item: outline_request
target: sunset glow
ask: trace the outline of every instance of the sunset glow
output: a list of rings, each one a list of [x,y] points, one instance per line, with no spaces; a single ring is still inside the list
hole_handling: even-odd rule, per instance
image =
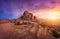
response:
[[[57,11],[56,8],[55,9],[43,10],[36,11],[36,12],[35,16],[36,14],[38,18],[42,18],[54,20],[55,19],[59,19],[60,17],[59,18],[60,14],[59,16],[60,12],[60,11]]]
[[[52,20],[57,19],[56,17],[49,17],[51,18],[48,18]]]
[[[51,20],[55,19],[58,19],[59,12],[55,11],[51,11],[48,13],[50,13],[48,17],[48,19],[53,19]]]

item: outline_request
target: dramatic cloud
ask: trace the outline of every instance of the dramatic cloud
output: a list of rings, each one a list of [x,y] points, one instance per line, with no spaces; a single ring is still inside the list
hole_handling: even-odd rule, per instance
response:
[[[52,9],[56,7],[56,6],[60,6],[60,0],[5,0],[7,1],[3,0],[0,0],[0,18],[6,18],[13,19],[17,18],[23,14],[23,11],[28,10],[26,11],[34,12],[40,10]]]

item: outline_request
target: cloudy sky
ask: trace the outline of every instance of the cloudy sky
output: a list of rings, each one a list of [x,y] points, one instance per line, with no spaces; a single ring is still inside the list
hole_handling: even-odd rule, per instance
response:
[[[26,10],[33,13],[35,15],[40,18],[44,18],[55,17],[59,18],[60,14],[59,11],[60,13],[60,0],[0,0],[0,19],[5,18],[11,19],[15,19],[21,16],[25,10]]]

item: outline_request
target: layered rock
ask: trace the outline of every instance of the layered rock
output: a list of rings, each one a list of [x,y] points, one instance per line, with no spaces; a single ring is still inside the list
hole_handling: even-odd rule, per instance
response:
[[[31,22],[37,22],[37,18],[31,13],[30,13],[27,11],[25,11],[22,16],[17,19],[16,19],[15,23],[18,24],[22,24],[24,23],[22,22],[27,23],[27,21],[31,21],[29,22],[33,21]]]
[[[36,20],[36,17],[32,15],[34,14],[27,12],[29,11],[25,11],[22,17],[20,18],[23,18],[25,20],[29,20],[33,21]]]

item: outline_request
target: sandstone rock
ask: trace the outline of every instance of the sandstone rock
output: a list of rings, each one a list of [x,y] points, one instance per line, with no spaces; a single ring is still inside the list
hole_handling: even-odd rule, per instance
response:
[[[37,19],[36,18],[33,14],[28,12],[29,11],[25,11],[22,18],[24,19],[33,21]]]
[[[17,18],[15,22],[16,24],[24,24],[24,23],[28,23],[28,22],[24,22],[26,20],[26,21],[33,21],[33,22],[36,22],[37,21],[37,18],[32,13],[30,13],[27,11],[24,12],[23,15],[17,19]],[[24,22],[24,23],[23,22]]]
[[[17,25],[23,24],[23,20],[21,19],[17,19],[15,22],[16,26]]]

